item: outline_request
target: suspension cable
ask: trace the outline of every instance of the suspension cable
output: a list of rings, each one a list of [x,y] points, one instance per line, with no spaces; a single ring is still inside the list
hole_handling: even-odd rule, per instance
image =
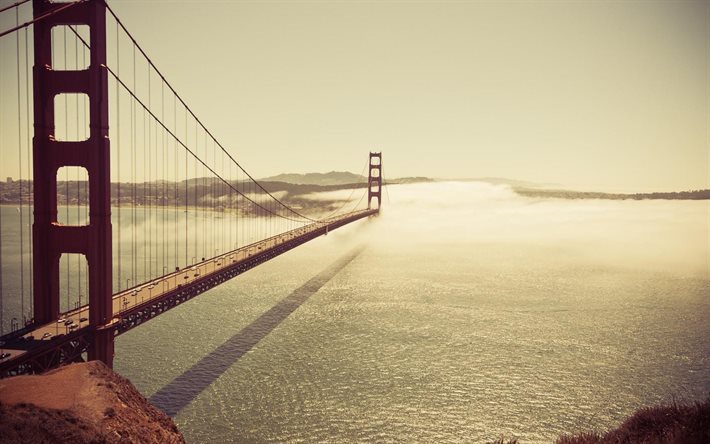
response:
[[[249,174],[227,151],[197,117],[177,93],[153,63],[120,21],[112,10],[111,12],[117,22],[134,44],[134,48],[138,49],[152,68],[183,106],[186,112],[186,118],[188,113],[192,116],[195,121],[205,133],[230,159],[252,182],[275,201],[279,203],[282,207],[305,220],[312,222],[318,222],[318,220],[305,216],[286,205],[274,196]],[[218,174],[204,162],[192,151],[171,131],[155,115],[118,76],[109,66],[102,65],[115,79],[154,119],[158,123],[181,145],[194,157],[231,189],[240,194],[241,192]],[[284,216],[267,209],[260,204],[243,194],[242,195],[248,200],[263,210],[282,218],[298,222],[299,220]],[[88,49],[91,46],[72,28],[76,35]]]
[[[36,17],[32,20],[16,26],[0,33],[0,37],[2,37],[20,29],[25,28],[29,26],[53,15],[64,10],[81,3],[88,1],[89,0],[78,0],[73,2],[60,6],[40,16]]]
[[[301,220],[290,218],[277,213],[274,213],[269,210],[249,197],[243,194],[215,171],[213,168],[208,165],[191,149],[184,143],[178,139],[174,132],[167,128],[167,126],[157,118],[157,117],[128,87],[108,66],[102,64],[101,67],[107,70],[112,76],[144,110],[149,115],[173,138],[188,152],[200,163],[218,179],[234,190],[236,192],[243,195],[248,200],[258,207],[275,215],[284,219],[293,220],[297,222],[302,222]],[[308,218],[308,220],[316,222],[318,221]],[[256,184],[253,180],[252,182]]]
[[[327,219],[333,216],[342,210],[347,204],[351,202],[352,197],[354,193],[357,189],[357,187],[353,188],[349,196],[341,206],[321,219]],[[365,170],[369,164],[369,158],[368,160],[364,165],[359,175],[362,176]]]
[[[389,206],[391,204],[390,199],[388,188],[388,184],[386,181],[384,173],[384,168],[381,164],[381,171],[383,186],[382,186],[385,190],[387,197],[387,202]]]
[[[267,190],[243,168],[207,128],[172,86],[163,75],[133,36],[128,30],[108,4],[106,4],[106,8],[136,47],[165,84],[178,99],[194,119],[227,156],[235,164],[265,193],[287,210],[296,215],[312,222],[317,222],[317,220],[304,215],[295,210],[282,202]]]
[[[356,204],[351,211],[352,212],[354,212],[363,200],[367,193],[363,193],[361,197],[357,203]]]
[[[317,220],[304,215],[298,212],[284,203],[274,196],[267,190],[243,168],[206,127],[167,80],[162,73],[155,65],[135,39],[108,4],[105,5],[118,24],[137,48],[156,73],[196,121],[209,136],[229,158],[235,164],[264,192],[275,201],[279,203],[284,208],[302,218],[313,222],[317,222]]]
[[[31,0],[24,0],[20,1],[0,9],[0,13],[4,12],[12,8],[18,7],[25,3],[26,3]]]

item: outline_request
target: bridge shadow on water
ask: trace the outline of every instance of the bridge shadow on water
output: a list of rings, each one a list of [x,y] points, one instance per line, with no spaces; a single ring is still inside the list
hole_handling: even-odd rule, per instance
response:
[[[285,320],[292,313],[335,276],[364,250],[364,247],[358,247],[342,257],[279,302],[194,365],[150,397],[150,402],[172,417],[185,407],[239,359]]]

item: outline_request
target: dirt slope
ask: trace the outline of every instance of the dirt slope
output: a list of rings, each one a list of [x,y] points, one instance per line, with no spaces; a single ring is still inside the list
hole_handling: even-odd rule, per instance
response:
[[[128,380],[113,372],[100,362],[93,361],[87,363],[73,364],[54,370],[43,375],[21,376],[0,380],[0,443],[10,442],[35,443],[65,442],[82,443],[184,443],[184,439],[174,423],[169,417],[149,403]]]

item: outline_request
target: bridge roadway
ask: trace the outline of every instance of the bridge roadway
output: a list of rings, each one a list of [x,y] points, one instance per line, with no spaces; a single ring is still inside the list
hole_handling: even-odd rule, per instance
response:
[[[106,326],[91,325],[88,305],[63,314],[58,321],[38,326],[33,325],[0,338],[0,377],[15,373],[13,369],[23,365],[31,365],[38,370],[52,367],[51,359],[58,359],[69,362],[79,360],[86,349],[82,336],[90,334],[97,328],[112,328],[115,335],[123,333],[183,302],[293,248],[347,224],[377,214],[380,209],[367,209],[325,219],[254,243],[200,262],[192,266],[181,269],[113,295],[113,318]],[[53,356],[43,358],[38,366],[36,357],[54,352]],[[34,358],[35,362],[25,364]]]

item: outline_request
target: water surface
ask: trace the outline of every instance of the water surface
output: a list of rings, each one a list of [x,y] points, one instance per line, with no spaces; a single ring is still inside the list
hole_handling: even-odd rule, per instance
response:
[[[115,367],[149,398],[196,366],[209,374],[209,385],[176,414],[175,420],[189,442],[482,442],[503,435],[529,442],[549,442],[561,433],[614,427],[636,408],[663,401],[702,399],[710,390],[710,240],[710,207],[708,202],[648,201],[549,200],[520,198],[507,188],[477,183],[443,183],[390,187],[383,214],[374,220],[359,222],[318,239],[242,275],[118,338]],[[260,340],[219,369],[208,357],[255,323],[265,314],[359,246],[366,249],[326,280],[317,284],[292,312],[260,333]]]

